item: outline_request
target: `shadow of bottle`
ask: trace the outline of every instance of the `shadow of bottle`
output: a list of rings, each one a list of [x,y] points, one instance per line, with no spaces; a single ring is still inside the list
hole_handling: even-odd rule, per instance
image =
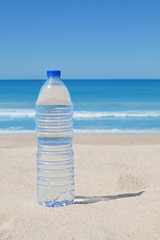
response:
[[[114,200],[118,199],[125,198],[137,197],[144,193],[144,191],[140,191],[142,192],[134,193],[130,193],[122,194],[107,196],[76,196],[75,199],[74,204],[91,204],[96,203],[102,201],[107,201]]]

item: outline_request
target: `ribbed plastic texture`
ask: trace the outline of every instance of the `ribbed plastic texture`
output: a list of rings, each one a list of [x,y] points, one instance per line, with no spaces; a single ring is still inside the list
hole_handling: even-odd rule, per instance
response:
[[[71,100],[68,91],[62,82],[59,78],[49,78],[44,85],[41,90],[38,99],[36,103],[36,121],[37,143],[37,193],[38,203],[43,206],[50,207],[56,207],[68,205],[74,203],[74,163],[72,146],[73,134],[72,121],[73,109]]]

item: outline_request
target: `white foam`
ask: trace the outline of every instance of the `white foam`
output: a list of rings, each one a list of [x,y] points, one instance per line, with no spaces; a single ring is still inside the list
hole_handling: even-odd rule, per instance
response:
[[[128,118],[128,117],[132,118],[136,118],[155,117],[160,117],[160,111],[134,111],[118,112],[100,111],[74,111],[73,114],[73,118],[77,119],[94,118],[105,118],[109,117],[116,118]],[[34,118],[35,116],[35,111],[34,109],[16,108],[8,108],[10,109],[4,108],[6,109],[0,108],[0,117],[5,117],[24,118],[28,117],[30,118]]]
[[[120,118],[133,117],[137,118],[150,117],[160,117],[160,111],[134,111],[118,112],[106,112],[108,111],[99,112],[79,111],[75,111],[73,115],[75,119],[76,118],[94,118],[111,117]]]
[[[158,129],[149,129],[145,130],[144,128],[144,130],[132,129],[123,129],[125,130],[119,129],[91,129],[93,130],[87,129],[74,129],[74,133],[160,133],[160,128]]]
[[[6,117],[15,117],[17,118],[28,117],[32,118],[30,117],[35,117],[35,110],[33,109],[29,109],[19,108],[15,109],[17,108],[14,109],[10,108],[11,109],[6,109],[0,108],[0,118],[1,116]]]
[[[139,130],[137,129],[123,129],[125,130],[119,129],[74,129],[74,133],[81,133],[88,134],[101,133],[99,134],[106,133],[124,133],[122,134],[129,133],[133,134],[136,133],[134,134],[151,133],[160,133],[160,128],[158,129]],[[11,127],[13,128],[4,129],[0,129],[0,133],[31,133],[36,133],[36,130],[21,130],[15,127],[16,128]]]
[[[0,133],[4,134],[3,133],[5,134],[8,133],[34,133],[37,131],[33,130],[17,130],[16,128],[14,129],[0,129]]]

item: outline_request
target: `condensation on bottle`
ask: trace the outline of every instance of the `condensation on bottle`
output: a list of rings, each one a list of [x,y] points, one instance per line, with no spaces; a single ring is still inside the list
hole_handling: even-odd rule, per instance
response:
[[[37,147],[37,195],[38,203],[43,206],[50,207],[54,207],[65,206],[74,203],[74,160],[72,147],[73,135],[73,124],[72,120],[73,112],[73,106],[71,100],[70,95],[67,89],[63,83],[60,78],[62,72],[58,71],[47,71],[47,75],[48,79],[42,87],[39,94],[36,104],[36,125]]]

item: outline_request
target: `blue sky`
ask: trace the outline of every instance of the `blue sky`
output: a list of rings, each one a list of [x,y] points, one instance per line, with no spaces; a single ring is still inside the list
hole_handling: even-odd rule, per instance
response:
[[[8,0],[0,2],[0,79],[19,78],[33,78],[31,79],[45,78],[45,71],[49,69],[58,69],[62,70],[62,78],[103,78],[109,79],[120,78],[160,78],[160,0],[61,0],[28,0],[24,1],[16,0]]]

